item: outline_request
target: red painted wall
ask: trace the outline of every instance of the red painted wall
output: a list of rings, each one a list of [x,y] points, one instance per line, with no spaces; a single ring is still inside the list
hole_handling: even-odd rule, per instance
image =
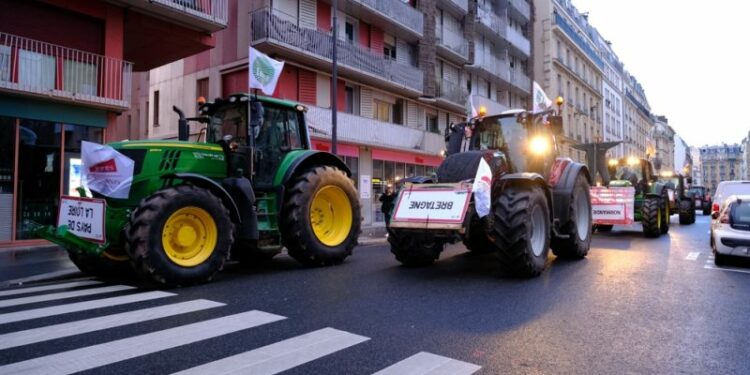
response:
[[[370,27],[370,47],[374,52],[379,53],[383,53],[384,41],[384,35],[383,31],[375,27]]]
[[[285,65],[281,74],[275,91],[273,96],[281,99],[298,100],[299,87],[298,86],[299,81],[298,76],[298,70],[295,66]]]
[[[343,80],[338,80],[337,85],[337,112],[342,112],[346,107],[346,103],[345,84]]]
[[[342,156],[359,157],[359,146],[341,143],[337,141],[337,155]],[[312,148],[321,151],[330,152],[332,146],[330,141],[324,140],[311,140]]]
[[[184,59],[183,71],[185,75],[191,74],[200,70],[207,69],[210,67],[210,51],[208,50],[200,53],[196,55],[190,56]]]
[[[318,0],[317,3],[317,25],[319,29],[327,31],[332,29],[332,17],[331,10],[331,6]]]
[[[371,26],[366,23],[360,21],[359,26],[359,42],[361,46],[370,48],[370,27]]]
[[[248,72],[247,68],[240,70],[222,75],[222,97],[225,97],[231,94],[241,92],[248,92],[249,90]]]
[[[308,70],[303,69],[299,69],[299,95],[298,99],[301,103],[316,105],[316,96],[317,84],[316,73]]]
[[[375,160],[380,160],[400,162],[437,167],[443,160],[443,158],[434,156],[423,155],[419,155],[406,152],[381,149],[372,149],[372,158]]]

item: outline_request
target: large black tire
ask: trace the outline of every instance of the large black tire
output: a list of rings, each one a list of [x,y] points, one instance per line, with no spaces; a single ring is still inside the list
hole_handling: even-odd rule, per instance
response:
[[[304,265],[315,266],[340,264],[349,256],[356,245],[360,231],[361,217],[358,194],[351,181],[342,170],[330,166],[319,166],[306,171],[296,176],[286,196],[283,213],[284,227],[281,240],[288,250],[289,255]],[[315,222],[311,216],[315,214]]]
[[[388,242],[390,243],[391,251],[399,262],[406,266],[415,267],[427,266],[433,264],[438,258],[444,247],[444,243],[431,237],[429,234],[405,232],[392,228],[389,229]]]
[[[680,225],[687,225],[695,223],[695,206],[693,200],[681,200],[679,203],[679,221]]]
[[[124,253],[108,251],[99,256],[91,255],[70,251],[68,253],[71,262],[81,271],[86,274],[103,278],[109,278],[126,276],[135,274],[129,261],[129,257]]]
[[[472,253],[483,254],[492,252],[497,250],[487,236],[487,232],[483,220],[478,217],[475,214],[471,219],[471,223],[469,228],[468,235],[463,237],[462,241],[466,248]]]
[[[440,165],[437,172],[438,181],[442,183],[452,183],[472,179],[475,177],[478,166],[485,152],[483,151],[471,151],[453,154],[446,158]]]
[[[606,232],[611,232],[613,228],[613,225],[596,224],[596,230],[603,233]]]
[[[669,199],[668,194],[665,190],[662,196],[662,201],[661,199],[663,205],[662,209],[663,211],[661,217],[662,221],[660,227],[661,234],[667,234],[669,230],[671,219],[671,212]]]
[[[514,276],[529,277],[538,276],[544,270],[549,251],[551,227],[548,204],[544,193],[539,186],[510,185],[494,200],[492,209],[494,217],[494,223],[490,236],[498,250],[496,254],[502,270]]]
[[[233,235],[234,227],[230,219],[228,211],[219,198],[207,190],[192,185],[182,185],[161,190],[142,200],[139,205],[131,215],[126,250],[135,269],[148,278],[159,283],[172,286],[188,285],[209,281],[222,269],[229,256],[234,239]],[[181,239],[183,228],[190,233]]]
[[[703,201],[702,206],[702,211],[703,215],[707,215],[705,216],[711,215],[711,210],[712,202],[710,201]]]
[[[590,187],[585,175],[579,174],[575,182],[571,198],[570,215],[570,220],[561,230],[561,234],[568,235],[568,238],[560,238],[553,236],[551,240],[551,248],[553,253],[560,258],[573,259],[583,259],[589,252],[592,233],[592,212],[590,196]]]
[[[643,203],[641,214],[642,216],[642,224],[644,235],[650,238],[654,238],[658,237],[662,234],[661,225],[663,221],[661,217],[663,213],[661,198],[649,197]]]
[[[268,262],[275,256],[281,252],[281,250],[259,250],[256,241],[236,240],[231,251],[231,259],[238,261],[244,265],[252,266],[262,264]]]

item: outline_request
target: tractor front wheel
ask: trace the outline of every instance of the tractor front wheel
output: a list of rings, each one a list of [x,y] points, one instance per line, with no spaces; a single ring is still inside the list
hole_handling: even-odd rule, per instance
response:
[[[433,238],[429,234],[411,233],[407,233],[394,229],[389,229],[388,242],[390,243],[391,251],[399,262],[406,266],[413,267],[427,266],[433,264],[438,258],[444,247],[444,243]]]
[[[670,203],[669,197],[666,190],[662,196],[663,210],[664,211],[661,216],[662,221],[660,226],[661,234],[666,234],[669,230],[671,219],[671,214]]]
[[[691,200],[684,200],[680,201],[679,212],[679,223],[682,225],[687,225],[695,223],[695,207],[694,200],[690,199]]]
[[[108,278],[126,276],[130,274],[134,274],[127,255],[123,250],[118,251],[109,249],[98,256],[71,251],[67,252],[71,261],[80,271],[86,274],[103,278]]]
[[[552,250],[555,255],[562,258],[573,259],[582,259],[588,254],[590,247],[592,228],[592,212],[589,189],[590,190],[588,181],[584,175],[580,173],[575,183],[571,199],[570,216],[569,222],[562,228],[561,232],[569,237],[563,238],[553,237],[551,243]]]
[[[469,251],[476,254],[483,254],[493,252],[496,250],[492,242],[488,239],[485,227],[484,220],[476,215],[474,215],[471,220],[467,236],[462,237],[462,242]]]
[[[512,275],[526,277],[538,276],[544,270],[549,251],[551,227],[549,208],[543,190],[537,186],[529,186],[518,185],[507,187],[493,203],[494,226],[491,233],[491,239],[497,248],[497,257],[502,269]]]
[[[284,207],[284,224],[283,243],[292,257],[303,264],[313,266],[339,264],[352,253],[352,249],[356,246],[360,228],[361,215],[357,192],[352,183],[342,170],[330,166],[321,166],[309,170],[296,177],[288,194]]]
[[[642,224],[644,235],[651,238],[659,237],[662,232],[661,226],[663,222],[662,216],[663,214],[661,198],[651,197],[645,199],[642,209]]]
[[[229,255],[233,240],[233,227],[228,211],[219,198],[206,190],[192,185],[182,185],[161,190],[143,200],[132,214],[127,235],[128,241],[127,251],[136,270],[153,280],[166,285],[186,285],[208,281],[223,267]]]

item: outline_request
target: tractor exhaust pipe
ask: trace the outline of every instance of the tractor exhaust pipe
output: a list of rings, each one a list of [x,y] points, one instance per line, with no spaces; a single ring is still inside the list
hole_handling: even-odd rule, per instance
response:
[[[183,111],[179,108],[177,106],[173,106],[173,111],[177,113],[179,117],[178,124],[178,141],[189,141],[189,128],[188,123]]]

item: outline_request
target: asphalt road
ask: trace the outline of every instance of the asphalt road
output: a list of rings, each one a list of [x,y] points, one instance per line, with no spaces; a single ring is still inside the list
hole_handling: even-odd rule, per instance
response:
[[[552,256],[545,274],[536,279],[514,279],[498,275],[492,255],[470,255],[459,245],[450,246],[432,268],[401,268],[384,245],[360,246],[344,265],[328,268],[303,268],[286,256],[278,256],[270,264],[253,268],[231,265],[211,284],[165,291],[174,295],[149,294],[149,287],[130,279],[67,287],[68,279],[33,284],[25,288],[50,285],[54,289],[14,295],[15,288],[0,289],[0,374],[17,372],[46,374],[79,371],[110,374],[171,373],[200,366],[195,373],[211,373],[245,366],[247,374],[273,373],[288,369],[288,374],[372,374],[391,365],[436,368],[447,374],[475,373],[488,374],[673,373],[750,374],[750,266],[744,261],[727,268],[714,267],[708,244],[708,217],[698,216],[696,225],[680,227],[674,215],[669,235],[646,240],[637,228],[617,228],[610,234],[596,234],[589,257],[581,261],[558,261]],[[147,309],[185,303],[159,315]],[[134,290],[104,290],[105,285],[134,285]],[[124,303],[121,296],[155,299]],[[406,367],[394,367],[391,373],[408,374]],[[219,360],[241,354],[230,364]],[[79,321],[123,313],[113,318]],[[81,291],[95,295],[70,295]]]

